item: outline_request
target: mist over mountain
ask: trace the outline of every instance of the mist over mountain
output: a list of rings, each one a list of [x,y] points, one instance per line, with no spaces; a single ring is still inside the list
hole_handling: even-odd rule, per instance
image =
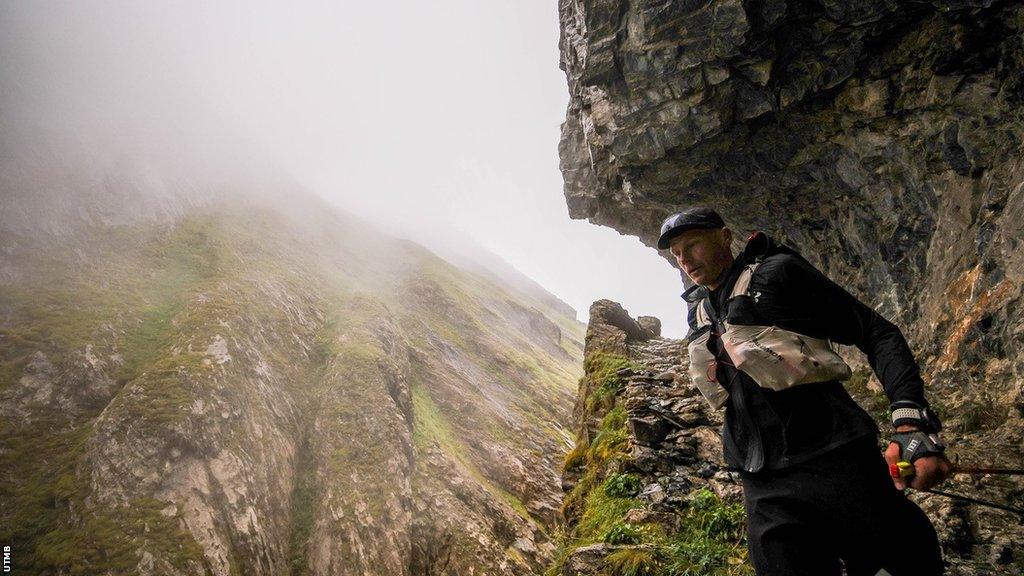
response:
[[[568,445],[567,422],[581,358],[582,330],[573,310],[507,266],[479,269],[487,255],[476,249],[476,270],[456,267],[413,242],[393,238],[332,207],[266,166],[233,177],[223,163],[204,171],[189,149],[163,163],[155,153],[89,147],[28,127],[4,134],[3,214],[0,220],[0,403],[8,417],[0,433],[4,474],[0,481],[3,542],[12,542],[22,573],[280,574],[423,573],[424,566],[486,567],[498,574],[527,574],[545,564],[553,550],[548,533],[559,511],[557,461]]]
[[[404,574],[457,573],[533,574],[549,563],[554,549],[551,531],[560,513],[560,460],[572,439],[567,425],[581,368],[583,327],[572,308],[492,254],[460,237],[438,242],[447,260],[416,243],[391,236],[309,192],[260,133],[189,90],[172,53],[131,51],[150,31],[132,6],[112,18],[91,14],[87,8],[40,5],[0,6],[0,92],[0,410],[0,541],[11,544],[17,574]]]

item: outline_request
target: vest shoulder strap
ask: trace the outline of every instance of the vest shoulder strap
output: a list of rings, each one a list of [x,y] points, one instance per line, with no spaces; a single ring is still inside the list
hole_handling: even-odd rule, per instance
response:
[[[711,318],[706,307],[710,304],[706,297],[696,304],[696,315],[697,327],[700,328],[711,325]]]
[[[746,265],[739,275],[730,294],[730,298],[740,295],[745,295],[748,291],[753,273],[759,265],[761,261],[756,261]],[[700,328],[711,324],[714,316],[709,298],[705,296],[696,305],[696,315],[697,327]]]
[[[748,292],[753,273],[759,265],[760,261],[756,261],[747,265],[740,273],[730,294],[730,298],[740,295],[746,295]]]

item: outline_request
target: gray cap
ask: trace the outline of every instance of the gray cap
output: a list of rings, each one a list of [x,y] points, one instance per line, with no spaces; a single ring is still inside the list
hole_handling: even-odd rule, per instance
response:
[[[665,219],[661,227],[661,235],[658,241],[658,249],[668,249],[671,240],[688,230],[697,229],[716,229],[725,227],[724,219],[714,210],[703,206],[697,206],[672,215]]]

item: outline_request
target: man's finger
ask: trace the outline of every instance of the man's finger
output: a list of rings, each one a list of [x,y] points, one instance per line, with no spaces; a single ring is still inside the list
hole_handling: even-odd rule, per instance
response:
[[[901,450],[899,444],[895,443],[890,443],[884,454],[885,460],[890,467],[898,462]],[[903,479],[898,477],[894,477],[893,480],[895,487],[899,490],[905,490],[906,485]]]
[[[896,443],[890,443],[887,448],[884,454],[886,460],[888,464],[893,464],[897,462],[899,457],[900,449],[899,445]]]

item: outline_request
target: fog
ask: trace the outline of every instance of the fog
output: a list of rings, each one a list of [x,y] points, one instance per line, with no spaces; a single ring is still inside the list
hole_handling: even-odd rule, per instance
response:
[[[4,161],[19,156],[11,150],[39,135],[88,150],[100,164],[115,170],[125,156],[140,158],[152,169],[210,172],[225,180],[238,176],[238,186],[281,174],[394,235],[407,237],[443,254],[474,243],[506,261],[578,310],[582,321],[591,302],[601,297],[619,301],[632,313],[659,316],[667,335],[681,337],[685,333],[679,274],[656,251],[614,231],[568,218],[558,166],[557,142],[567,100],[565,78],[558,66],[558,18],[555,0],[481,3],[467,0],[380,3],[296,2],[47,2],[25,1],[0,3],[0,125],[5,135]]]

